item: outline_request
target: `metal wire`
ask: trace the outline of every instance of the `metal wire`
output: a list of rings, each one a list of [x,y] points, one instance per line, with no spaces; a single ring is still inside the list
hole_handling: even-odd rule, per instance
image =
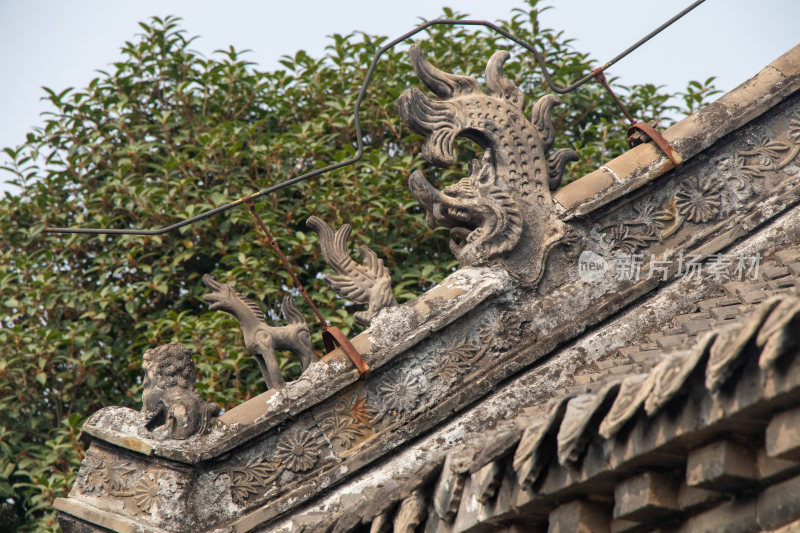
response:
[[[593,72],[573,83],[564,87],[560,87],[554,84],[541,53],[531,44],[517,37],[496,25],[484,20],[469,20],[435,19],[425,23],[382,46],[373,58],[355,104],[354,111],[357,150],[353,157],[284,181],[241,199],[215,208],[163,228],[147,230],[134,229],[96,228],[45,228],[44,232],[57,233],[103,234],[114,235],[161,235],[229,210],[244,203],[246,198],[253,200],[280,190],[301,181],[351,165],[359,161],[363,156],[364,151],[360,118],[360,109],[380,57],[388,50],[431,26],[438,25],[484,26],[502,35],[531,52],[542,70],[543,77],[552,91],[561,94],[571,92],[594,78]],[[599,68],[605,70],[631,53],[679,19],[704,2],[706,0],[697,0]]]

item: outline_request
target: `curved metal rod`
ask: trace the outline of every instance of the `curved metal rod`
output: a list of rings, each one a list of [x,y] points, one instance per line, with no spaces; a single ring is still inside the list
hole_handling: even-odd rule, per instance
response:
[[[293,184],[358,162],[363,156],[363,144],[360,117],[360,109],[380,57],[389,49],[430,27],[436,25],[484,26],[502,35],[531,52],[542,70],[543,76],[551,90],[560,94],[564,94],[572,91],[594,78],[594,72],[590,73],[567,87],[559,87],[554,84],[541,53],[531,44],[515,36],[493,23],[483,20],[436,19],[424,23],[381,47],[373,58],[355,104],[354,110],[357,150],[353,157],[281,182],[246,197],[199,214],[163,228],[150,230],[102,228],[45,228],[44,232],[57,233],[103,234],[118,235],[159,235],[170,232],[241,205],[248,199],[253,200],[280,190]],[[608,62],[601,66],[603,70],[608,68],[628,55],[646,42],[706,0],[698,0],[686,8]]]

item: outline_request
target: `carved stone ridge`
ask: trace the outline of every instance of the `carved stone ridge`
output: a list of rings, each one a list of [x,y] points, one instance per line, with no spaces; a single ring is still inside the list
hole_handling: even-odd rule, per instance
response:
[[[505,51],[497,51],[489,60],[486,70],[487,93],[483,92],[475,78],[444,73],[428,63],[419,47],[415,45],[410,50],[411,61],[420,79],[441,100],[432,100],[415,88],[408,89],[398,101],[399,113],[410,129],[426,137],[422,150],[423,157],[430,163],[444,167],[452,165],[454,158],[454,141],[459,135],[472,139],[486,149],[482,160],[473,160],[468,176],[441,191],[436,190],[418,170],[408,179],[411,191],[425,210],[429,227],[440,225],[450,228],[450,248],[461,264],[470,266],[500,264],[524,284],[535,285],[540,281],[546,259],[552,247],[565,236],[566,228],[556,215],[549,191],[560,184],[565,164],[577,159],[577,153],[568,149],[557,150],[548,158],[546,154],[552,146],[555,134],[549,112],[560,102],[556,95],[547,95],[533,105],[531,121],[523,115],[524,95],[503,72],[503,65],[510,55]]]

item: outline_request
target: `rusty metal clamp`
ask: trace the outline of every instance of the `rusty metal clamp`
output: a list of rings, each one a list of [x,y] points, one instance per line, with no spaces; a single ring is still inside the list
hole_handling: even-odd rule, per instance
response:
[[[678,166],[683,161],[680,156],[658,130],[651,125],[644,122],[635,120],[614,92],[608,83],[604,73],[604,67],[599,67],[591,71],[595,78],[605,89],[613,99],[617,106],[627,118],[631,125],[627,132],[627,139],[630,149],[645,141],[636,138],[636,134],[637,130],[653,141],[657,145],[673,164],[674,166]]]
[[[631,125],[627,132],[629,146],[632,148],[644,141],[635,139],[635,135],[637,130],[641,132],[654,142],[676,167],[683,161],[680,156],[658,130],[648,123],[637,121]]]

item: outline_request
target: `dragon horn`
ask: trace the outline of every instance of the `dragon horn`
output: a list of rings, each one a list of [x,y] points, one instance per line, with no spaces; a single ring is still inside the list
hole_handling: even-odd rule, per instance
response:
[[[520,89],[507,77],[503,69],[503,65],[510,58],[510,53],[504,50],[494,53],[488,62],[485,72],[486,78],[486,84],[490,95],[503,99],[513,105],[521,111],[524,107],[524,95]]]
[[[463,76],[446,73],[435,67],[427,61],[420,47],[416,44],[411,46],[409,53],[412,65],[420,80],[435,94],[440,98],[450,98],[464,94],[481,93],[480,87],[476,79],[470,76]]]
[[[551,116],[551,110],[562,102],[557,95],[552,94],[548,94],[539,99],[534,105],[531,114],[531,121],[542,136],[542,148],[545,153],[551,148],[555,138],[555,134]]]

